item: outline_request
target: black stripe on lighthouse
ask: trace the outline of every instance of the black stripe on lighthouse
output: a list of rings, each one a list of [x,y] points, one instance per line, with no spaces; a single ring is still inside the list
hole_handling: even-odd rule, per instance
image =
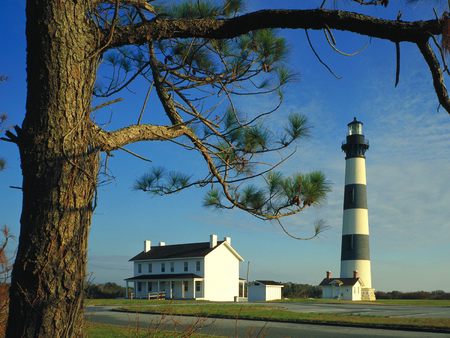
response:
[[[349,184],[345,186],[344,199],[344,210],[358,208],[367,209],[367,199],[366,184]]]
[[[342,237],[341,256],[341,260],[370,260],[369,239],[369,235],[357,234],[349,234],[347,235],[343,235]]]

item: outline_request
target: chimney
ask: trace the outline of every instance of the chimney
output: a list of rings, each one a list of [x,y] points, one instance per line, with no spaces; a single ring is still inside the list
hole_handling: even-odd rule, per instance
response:
[[[329,279],[333,276],[332,275],[331,271],[326,271],[326,278]]]
[[[164,246],[167,244],[163,241],[160,241],[159,244],[159,246]]]
[[[358,272],[359,271],[355,270],[353,272],[353,278],[356,278],[354,279],[359,278]]]
[[[215,234],[211,234],[210,237],[210,248],[213,248],[217,246],[217,235]]]
[[[151,241],[149,240],[145,240],[144,243],[144,253],[145,253],[151,250]]]
[[[231,244],[231,237],[224,237],[224,241],[228,243],[230,246]]]

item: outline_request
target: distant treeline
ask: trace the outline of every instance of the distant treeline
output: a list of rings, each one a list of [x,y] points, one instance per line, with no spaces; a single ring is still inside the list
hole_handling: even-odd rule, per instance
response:
[[[450,300],[450,293],[440,290],[430,291],[420,291],[408,292],[394,291],[386,292],[380,291],[376,291],[376,298],[379,299],[425,299],[446,300]]]
[[[108,282],[103,284],[97,284],[89,283],[85,288],[85,294],[86,298],[125,298],[125,287],[119,285],[111,282]]]
[[[282,297],[285,298],[320,298],[322,293],[320,286],[314,286],[306,284],[300,284],[289,282],[283,284],[284,286],[282,289]]]

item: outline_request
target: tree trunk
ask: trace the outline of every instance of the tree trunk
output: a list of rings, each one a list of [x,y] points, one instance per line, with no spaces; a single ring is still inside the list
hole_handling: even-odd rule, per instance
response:
[[[98,152],[90,143],[92,136],[89,117],[92,93],[98,60],[94,53],[97,47],[96,31],[87,16],[89,1],[30,0],[27,4],[27,79],[28,85],[26,115],[19,137],[19,145],[23,178],[23,204],[19,245],[12,276],[7,337],[78,337],[83,335],[83,288],[87,258],[87,239],[93,208],[99,159]]]

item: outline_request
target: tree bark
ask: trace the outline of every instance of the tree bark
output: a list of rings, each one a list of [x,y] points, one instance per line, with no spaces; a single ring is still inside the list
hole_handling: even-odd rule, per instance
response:
[[[87,239],[92,214],[99,160],[98,151],[90,143],[93,138],[89,114],[98,58],[95,54],[98,38],[96,30],[87,17],[89,1],[72,1],[38,0],[27,2],[27,93],[26,116],[18,139],[23,177],[23,204],[19,245],[12,276],[7,337],[78,337],[83,335],[83,289],[87,256]]]

